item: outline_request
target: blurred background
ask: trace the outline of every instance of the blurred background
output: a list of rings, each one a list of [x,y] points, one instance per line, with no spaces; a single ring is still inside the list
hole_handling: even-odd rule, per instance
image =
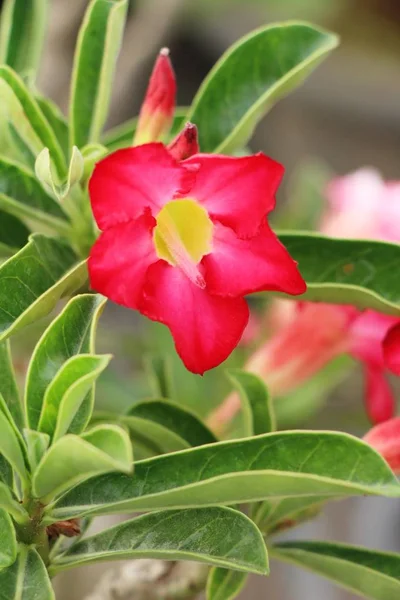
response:
[[[309,20],[339,33],[342,39],[341,47],[309,78],[304,86],[275,107],[258,128],[250,145],[252,151],[262,150],[286,166],[285,180],[278,203],[277,224],[285,224],[293,211],[303,226],[312,225],[313,214],[302,214],[309,210],[308,195],[319,192],[318,184],[334,173],[344,174],[364,165],[376,166],[385,178],[400,179],[400,2],[393,0],[131,0],[130,14],[113,90],[113,101],[109,126],[114,126],[137,113],[156,54],[161,47],[169,46],[178,81],[178,104],[189,104],[203,78],[226,48],[249,31],[270,22],[289,19]],[[109,306],[99,332],[99,350],[114,352],[115,360],[98,387],[99,407],[117,411],[152,393],[142,364],[149,351],[170,355],[176,384],[176,398],[203,415],[222,400],[229,388],[221,367],[202,378],[189,375],[175,358],[168,331],[116,306]],[[400,550],[400,506],[395,500],[359,499],[330,505],[317,520],[290,533],[286,537],[340,540],[387,550]],[[51,12],[39,87],[66,111],[68,106],[69,84],[77,32],[89,0],[50,0]],[[302,414],[301,426],[343,430],[362,435],[369,428],[361,406],[362,393],[359,374],[352,370],[351,375],[333,387],[327,398],[318,386]],[[295,600],[349,600],[355,597],[312,575],[285,565],[273,564],[270,579],[254,578],[242,595],[242,599]],[[66,574],[58,579],[57,600],[84,599],[106,567],[101,566]],[[229,362],[233,365],[241,365],[245,350],[239,348]],[[287,426],[295,424],[296,418],[290,410],[282,419]]]

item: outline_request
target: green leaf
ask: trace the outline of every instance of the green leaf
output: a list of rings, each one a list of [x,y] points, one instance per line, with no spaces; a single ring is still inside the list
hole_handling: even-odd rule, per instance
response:
[[[156,558],[170,560],[184,560],[197,561],[265,575],[268,574],[268,559],[264,542],[260,533],[254,524],[242,513],[228,508],[212,507],[213,508],[172,511],[164,511],[142,516],[118,525],[82,541],[56,559],[51,568],[53,574],[65,569],[101,560],[137,558]]]
[[[266,387],[262,380],[254,374],[237,369],[227,370],[227,374],[239,393],[242,402],[243,418],[246,432],[248,436],[259,435],[274,431],[276,426],[272,403]]]
[[[289,22],[269,25],[251,33],[229,48],[216,64],[198,90],[187,119],[198,126],[200,147],[203,152],[231,153],[248,142],[257,124],[276,102],[297,87],[338,44],[338,37],[322,29],[302,22]]]
[[[34,471],[42,459],[50,444],[50,438],[47,434],[43,433],[33,430],[28,429],[24,429],[23,434],[26,441],[29,463],[31,467],[32,471]]]
[[[17,472],[23,481],[26,481],[27,477],[23,453],[16,433],[13,427],[10,423],[6,415],[0,410],[0,452]]]
[[[233,600],[242,590],[247,580],[247,574],[242,572],[235,571],[224,568],[218,567],[211,569],[207,582],[207,587],[206,592],[207,596],[207,600]]]
[[[400,496],[400,486],[384,459],[368,445],[354,437],[343,433],[302,431],[274,433],[251,438],[218,443],[136,462],[134,477],[110,474],[99,477],[77,487],[58,501],[52,513],[52,519],[59,520],[85,514],[99,514],[236,503],[276,498],[323,495],[327,498],[368,494]]]
[[[139,421],[149,421],[169,430],[188,442],[189,446],[199,446],[216,442],[217,440],[211,431],[201,422],[197,416],[186,408],[174,402],[165,400],[152,399],[139,402],[133,405],[127,414],[127,417],[123,417],[121,421],[128,425],[133,416]],[[143,429],[147,426],[143,422]]]
[[[37,551],[33,548],[20,545],[17,560],[9,567],[0,571],[0,600],[55,600],[54,592],[45,566]]]
[[[136,130],[138,118],[135,117],[116,127],[107,131],[102,138],[102,142],[110,151],[114,151],[118,149],[131,146],[134,135]],[[173,137],[175,135],[183,128],[184,124],[187,120],[186,116],[189,109],[188,107],[177,107],[175,113],[174,118],[169,137]]]
[[[11,357],[10,349],[8,341],[0,343],[0,371],[1,375],[0,384],[0,393],[3,397],[6,403],[14,421],[19,428],[22,429],[24,421],[22,407],[16,382]]]
[[[165,356],[149,356],[146,360],[146,366],[150,382],[151,388],[155,397],[168,398],[170,399],[174,397],[173,386],[172,366],[170,360]]]
[[[36,96],[36,100],[41,110],[51,127],[66,158],[68,158],[70,149],[69,144],[69,130],[68,123],[57,105],[49,99],[42,96]]]
[[[83,286],[87,279],[87,272],[86,261],[76,264],[77,258],[71,249],[61,241],[39,234],[33,234],[28,244],[16,254],[0,266],[0,342],[15,332],[49,314],[55,307],[59,299],[69,294]]]
[[[49,385],[67,360],[74,356],[91,352],[92,344],[98,319],[105,304],[105,299],[99,296],[88,294],[84,294],[72,299],[56,319],[48,327],[39,341],[35,349],[28,369],[25,396],[25,402],[27,418],[30,428],[35,429],[38,425],[46,390]]]
[[[305,497],[291,498],[271,500],[265,501],[254,507],[252,518],[263,533],[268,534],[274,531],[287,526],[302,522],[315,515],[320,509],[322,503],[327,500],[325,496],[307,496]]]
[[[6,485],[0,481],[0,508],[5,510],[8,513],[13,516],[16,521],[25,520],[29,519],[29,515],[22,506],[15,498],[12,493],[10,488]],[[2,533],[1,523],[0,525],[0,530]]]
[[[20,73],[35,72],[39,64],[45,35],[46,16],[48,11],[48,0],[5,0],[1,14],[0,29],[0,62],[8,65]]]
[[[74,60],[74,67],[71,94],[70,113],[71,132],[70,146],[75,145],[79,148],[90,142],[98,142],[106,120],[112,87],[113,74],[122,39],[123,31],[127,9],[127,0],[92,0],[88,8],[79,33]]]
[[[56,441],[67,432],[75,416],[95,381],[109,363],[111,356],[78,355],[71,358],[62,366],[48,387],[45,393],[39,424],[39,430],[45,432]]]
[[[11,466],[7,460],[0,453],[0,483],[4,483],[8,488],[12,489],[14,484],[14,480],[13,473]]]
[[[58,230],[60,227],[64,230],[68,230],[68,217],[58,202],[46,194],[42,187],[33,174],[21,164],[12,161],[4,157],[0,157],[0,208],[18,217],[25,217],[45,224]]]
[[[23,163],[30,171],[33,175],[36,158],[36,153],[25,138],[21,131],[15,127],[15,125],[10,121],[8,125],[10,144],[11,147],[7,150],[7,145],[3,143],[2,152],[8,155],[8,158],[14,158],[14,151],[17,155],[16,157],[19,163]]]
[[[0,570],[5,567],[7,567],[15,561],[17,556],[17,543],[15,531],[11,518],[4,508],[0,508],[0,530],[1,534],[0,539]]]
[[[271,550],[276,558],[289,562],[312,571],[329,579],[362,597],[374,600],[394,600],[400,597],[400,555],[340,544],[320,542],[307,542],[297,541],[277,544]]]
[[[86,433],[81,437],[70,434],[63,436],[47,452],[40,463],[33,477],[33,493],[45,503],[67,489],[96,474],[114,471],[129,473],[133,470],[133,460],[131,444],[128,436],[125,431],[114,425],[99,425]]]
[[[9,256],[15,253],[27,243],[30,231],[19,219],[14,216],[0,210],[0,256]]]
[[[35,135],[38,142],[37,147],[38,152],[44,147],[48,147],[53,160],[58,174],[62,179],[66,174],[67,169],[65,157],[56,137],[50,125],[44,116],[37,102],[26,86],[21,78],[8,66],[2,65],[0,68],[0,97],[6,105],[6,109],[13,115],[12,121],[19,131],[19,126],[24,126],[23,120],[27,120]]]
[[[307,284],[307,293],[295,299],[302,299],[342,304],[351,304],[361,308],[369,308],[389,314],[400,315],[400,287],[397,275],[397,266],[400,260],[400,245],[390,243],[367,240],[349,240],[333,239],[307,232],[308,233],[285,233],[279,236],[281,241],[286,247],[294,259],[299,262],[299,268]]]

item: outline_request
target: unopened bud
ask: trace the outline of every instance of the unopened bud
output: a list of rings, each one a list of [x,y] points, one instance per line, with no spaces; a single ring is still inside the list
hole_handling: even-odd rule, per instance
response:
[[[176,160],[181,161],[199,152],[198,133],[197,126],[189,122],[187,122],[184,128],[167,147],[170,153]]]
[[[138,123],[134,138],[134,145],[138,145],[159,140],[164,135],[169,131],[172,123],[175,106],[176,90],[176,82],[174,73],[171,62],[169,58],[169,50],[165,48],[160,51],[152,72],[144,101],[141,108],[139,116]]]
[[[50,193],[54,193],[57,197],[57,184],[55,183],[54,176],[52,170],[51,162],[50,153],[48,148],[44,148],[38,155],[36,159],[35,166],[35,173],[37,178],[44,186]]]
[[[68,194],[71,188],[80,181],[83,175],[84,167],[84,163],[82,155],[76,146],[74,146],[72,152],[67,179],[62,183],[58,182],[54,175],[52,167],[50,153],[48,148],[44,148],[37,157],[35,164],[35,172],[37,177],[48,191],[56,196],[59,201],[62,201]]]

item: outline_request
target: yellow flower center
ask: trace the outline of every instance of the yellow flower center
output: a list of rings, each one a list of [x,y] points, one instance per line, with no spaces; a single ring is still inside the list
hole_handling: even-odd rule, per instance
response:
[[[157,224],[154,230],[154,243],[157,256],[172,265],[180,267],[191,280],[201,287],[205,287],[205,282],[197,266],[205,254],[211,253],[212,243],[213,225],[206,210],[194,200],[189,198],[169,201],[158,214],[156,218]]]

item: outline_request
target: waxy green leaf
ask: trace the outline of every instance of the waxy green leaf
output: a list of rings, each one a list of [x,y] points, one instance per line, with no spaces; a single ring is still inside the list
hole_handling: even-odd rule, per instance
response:
[[[4,483],[0,481],[0,508],[5,510],[9,514],[13,516],[16,521],[25,520],[25,521],[29,518],[28,514],[19,502],[13,495],[9,487]]]
[[[294,259],[299,262],[299,269],[307,284],[307,293],[295,299],[302,299],[343,304],[351,304],[360,308],[371,308],[387,314],[400,315],[400,288],[397,267],[400,261],[400,245],[384,242],[365,240],[352,240],[332,239],[311,233],[283,233],[279,237]]]
[[[32,356],[27,375],[25,399],[27,418],[30,428],[34,429],[38,427],[46,390],[49,385],[67,360],[79,354],[86,354],[92,351],[96,325],[105,302],[104,298],[91,294],[83,294],[71,300],[60,314],[48,327],[39,341]]]
[[[36,96],[36,100],[41,110],[51,127],[66,158],[68,159],[70,151],[69,142],[69,128],[68,123],[57,105],[49,99],[42,96]]]
[[[212,569],[211,568],[207,582],[207,588],[206,590],[207,600],[233,600],[242,590],[247,580],[247,574],[243,572],[235,571],[225,568],[217,567]]]
[[[251,517],[263,533],[268,534],[283,527],[292,526],[314,516],[320,509],[322,503],[326,501],[326,497],[322,496],[312,496],[304,497],[299,497],[271,500],[266,501],[254,506]]]
[[[337,36],[322,29],[300,22],[288,22],[269,25],[252,32],[228,49],[215,65],[197,92],[187,119],[198,126],[200,147],[203,152],[230,153],[247,144],[257,124],[276,102],[297,87],[338,44]]]
[[[0,266],[0,340],[4,340],[15,332],[49,314],[54,308],[60,298],[71,293],[83,286],[87,279],[87,272],[86,261],[81,263],[77,264],[77,258],[71,249],[61,241],[39,234],[33,234],[28,244],[16,254]]]
[[[270,549],[274,557],[310,570],[331,580],[360,596],[373,600],[395,600],[400,597],[400,554],[382,552],[359,547],[333,543],[306,541],[296,541],[277,544]]]
[[[9,342],[5,340],[5,342],[0,343],[0,393],[6,403],[16,425],[21,429],[23,425],[23,415],[22,406],[15,378],[10,351]]]
[[[4,508],[0,508],[0,533],[1,531],[0,540],[0,570],[5,567],[7,567],[15,561],[17,556],[17,543],[15,531],[11,518]]]
[[[23,481],[26,481],[26,471],[24,458],[18,437],[14,429],[6,415],[0,410],[0,452],[4,457],[17,472]]]
[[[103,560],[137,558],[156,558],[170,560],[186,560],[202,562],[260,574],[268,574],[268,560],[265,546],[261,534],[252,522],[242,513],[228,508],[212,507],[213,508],[173,511],[164,511],[142,516],[118,525],[101,533],[88,538],[76,544],[64,554],[56,558],[51,568],[52,574],[79,565]]]
[[[295,431],[269,434],[256,437],[217,443],[137,462],[134,477],[113,474],[98,477],[77,487],[59,500],[53,508],[51,519],[56,520],[87,514],[99,514],[187,507],[257,501],[272,498],[283,498],[322,495],[328,498],[368,494],[400,496],[400,486],[384,459],[368,445],[358,439],[343,433]]]
[[[10,567],[0,570],[0,600],[55,600],[54,592],[45,565],[37,552],[34,548],[20,545],[17,560]]]
[[[44,433],[29,429],[24,429],[23,434],[26,442],[28,458],[30,466],[32,471],[34,471],[42,459],[50,444],[50,436]]]
[[[63,491],[96,474],[112,471],[118,471],[129,474],[133,469],[133,460],[131,444],[128,436],[125,431],[118,427],[111,425],[98,425],[80,437],[70,434],[64,436],[55,443],[44,456],[33,477],[33,493],[45,503]]]
[[[10,256],[16,252],[27,243],[30,231],[29,230],[24,223],[14,216],[3,211],[0,211],[0,255],[5,257]]]
[[[37,71],[45,35],[45,27],[48,8],[48,0],[5,0],[1,14],[0,25],[0,63],[8,65],[18,72],[24,74]]]
[[[25,126],[24,119],[28,122],[31,129],[34,133],[35,139],[30,136],[32,141],[36,146],[38,152],[44,147],[48,147],[59,177],[63,178],[66,174],[67,169],[65,157],[56,137],[50,125],[46,119],[34,97],[26,86],[22,79],[9,67],[4,65],[0,65],[0,98],[4,104],[4,109],[9,112],[9,117],[18,131],[22,128],[25,132]]]
[[[254,374],[237,369],[232,369],[227,371],[227,375],[232,382],[239,393],[242,404],[243,417],[246,433],[249,436],[258,435],[271,432],[275,430],[276,426],[272,403],[266,387],[262,380]]]
[[[128,4],[127,0],[92,0],[88,8],[79,33],[75,54],[71,94],[70,113],[71,132],[70,146],[75,145],[79,148],[90,142],[98,142],[100,138],[107,116],[112,86],[112,77],[121,43]]]
[[[49,385],[45,393],[38,429],[53,437],[54,441],[58,439],[67,432],[75,416],[95,381],[108,364],[111,356],[97,356],[84,354],[72,357],[63,365]]]

